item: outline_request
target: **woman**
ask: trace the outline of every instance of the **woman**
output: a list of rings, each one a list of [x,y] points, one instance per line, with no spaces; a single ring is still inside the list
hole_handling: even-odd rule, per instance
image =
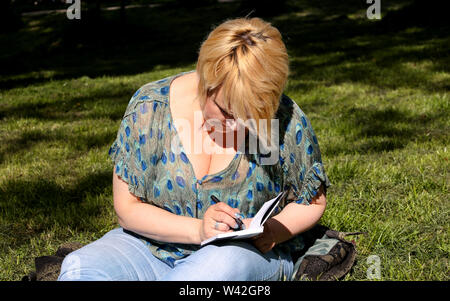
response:
[[[282,92],[288,77],[288,55],[279,31],[268,23],[258,18],[239,18],[226,21],[215,28],[201,46],[196,69],[146,84],[136,91],[129,103],[115,140],[108,153],[114,162],[113,183],[114,206],[120,227],[110,231],[101,238],[68,255],[63,262],[58,280],[289,280],[293,272],[293,254],[303,248],[301,233],[313,227],[323,214],[326,204],[325,195],[329,182],[323,167],[317,139],[308,119],[296,104]],[[275,197],[283,189],[291,189],[287,201],[279,205],[278,212],[264,224],[264,233],[250,240],[223,241],[200,247],[201,242],[217,234],[239,229],[238,219],[244,222],[242,228],[248,227],[252,218],[264,202]],[[251,147],[250,137],[257,138],[257,148]],[[212,194],[221,201],[216,203],[211,200]]]

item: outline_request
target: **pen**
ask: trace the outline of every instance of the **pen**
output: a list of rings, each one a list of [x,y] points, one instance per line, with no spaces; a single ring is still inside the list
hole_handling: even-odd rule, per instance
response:
[[[240,217],[238,218],[234,218],[238,226],[238,229],[235,230],[241,230],[245,229],[245,227]],[[213,195],[211,195],[211,198],[212,200],[215,204],[220,202],[220,200],[216,197]],[[236,216],[238,215],[236,212]]]

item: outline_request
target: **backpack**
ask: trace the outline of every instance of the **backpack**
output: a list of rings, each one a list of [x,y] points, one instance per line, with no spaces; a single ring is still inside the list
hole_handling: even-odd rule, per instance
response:
[[[350,235],[368,234],[364,232],[340,232],[321,225],[318,225],[303,233],[305,247],[301,253],[293,254],[294,262],[294,271],[291,280],[296,281],[314,280],[327,281],[338,280],[347,274],[354,265],[356,256],[356,245],[354,241],[348,241],[343,238]]]

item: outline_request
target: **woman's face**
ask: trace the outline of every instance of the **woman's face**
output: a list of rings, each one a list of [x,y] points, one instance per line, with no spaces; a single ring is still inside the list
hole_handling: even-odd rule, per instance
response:
[[[234,117],[232,112],[229,112],[224,108],[222,96],[222,89],[219,89],[217,93],[207,98],[205,105],[202,112],[208,130],[212,130],[216,131],[220,133],[224,133],[238,130],[237,129],[237,122]]]

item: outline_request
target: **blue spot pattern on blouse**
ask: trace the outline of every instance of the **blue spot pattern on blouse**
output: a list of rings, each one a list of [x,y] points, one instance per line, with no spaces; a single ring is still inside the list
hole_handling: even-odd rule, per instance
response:
[[[279,122],[279,151],[277,163],[261,164],[263,155],[246,152],[238,152],[226,168],[214,174],[206,175],[201,179],[197,179],[188,157],[179,138],[171,113],[169,103],[169,92],[171,81],[182,75],[196,70],[190,70],[143,85],[134,94],[130,100],[120,124],[116,139],[109,148],[109,156],[115,165],[115,171],[128,185],[129,191],[143,202],[157,206],[171,213],[201,219],[211,203],[210,196],[214,194],[217,198],[237,209],[247,218],[252,218],[265,201],[272,199],[280,192],[282,187],[291,191],[286,202],[279,205],[278,212],[288,203],[294,202],[308,206],[322,184],[327,189],[330,183],[323,166],[317,138],[309,120],[297,104],[283,93],[280,99],[280,105],[275,117]],[[196,245],[163,242],[140,236],[142,240],[156,257],[172,266],[175,261],[191,254],[201,247]],[[304,246],[301,234],[275,247],[291,251],[301,251]]]

